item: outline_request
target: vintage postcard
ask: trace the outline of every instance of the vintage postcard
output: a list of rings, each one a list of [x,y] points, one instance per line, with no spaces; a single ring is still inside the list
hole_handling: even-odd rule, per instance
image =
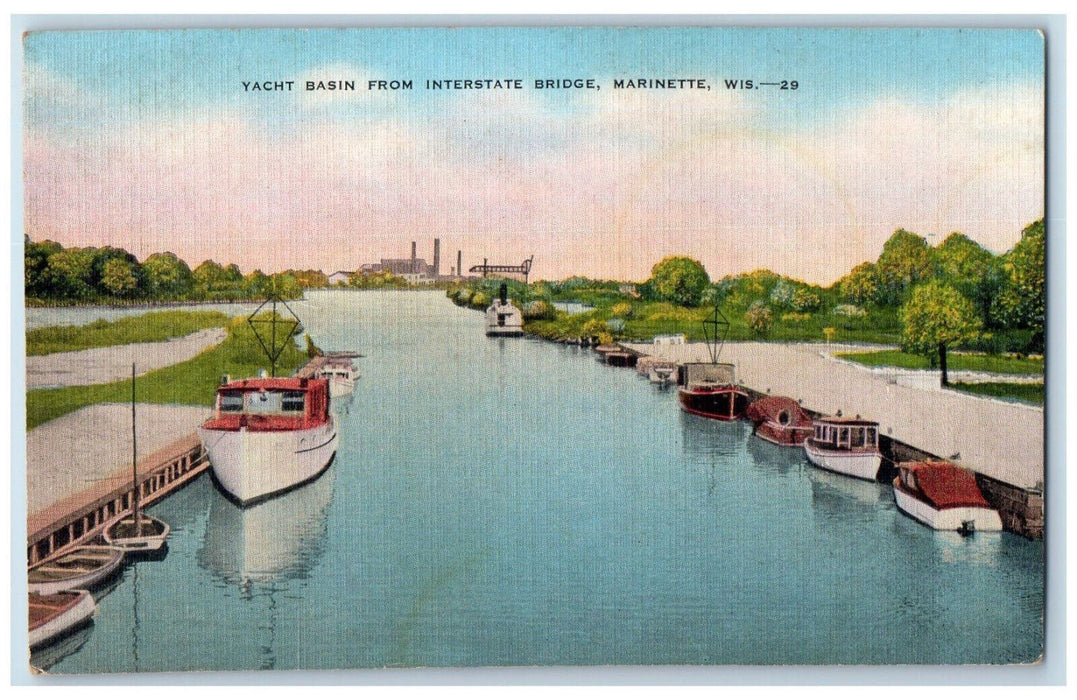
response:
[[[36,674],[489,667],[1041,664],[1045,647],[1045,214],[1045,35],[1035,29],[641,26],[36,30],[22,36],[23,275],[25,316],[27,637],[16,637]]]

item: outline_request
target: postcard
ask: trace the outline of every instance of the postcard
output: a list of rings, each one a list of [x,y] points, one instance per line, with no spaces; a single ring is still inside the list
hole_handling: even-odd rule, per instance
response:
[[[25,331],[27,637],[17,636],[35,673],[64,675],[220,671],[529,667],[1039,665],[1045,650],[1045,249],[1045,34],[1031,28],[554,26],[44,30],[22,36],[23,255]]]

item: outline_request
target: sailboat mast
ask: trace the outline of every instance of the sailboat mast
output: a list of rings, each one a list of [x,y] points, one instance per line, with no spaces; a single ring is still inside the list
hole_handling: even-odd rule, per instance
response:
[[[132,467],[133,479],[132,502],[135,526],[136,528],[136,536],[141,536],[142,532],[141,523],[139,498],[140,494],[140,486],[138,482],[137,461],[136,401],[135,388],[136,365],[132,362],[131,416],[132,414]]]

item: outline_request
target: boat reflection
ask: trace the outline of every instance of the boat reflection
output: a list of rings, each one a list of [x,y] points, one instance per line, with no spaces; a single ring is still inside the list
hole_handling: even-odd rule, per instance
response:
[[[742,452],[744,443],[751,435],[751,425],[744,421],[718,421],[698,416],[682,411],[680,415],[684,452],[689,455],[702,458],[732,457]]]
[[[747,452],[754,465],[767,471],[783,475],[808,471],[806,460],[802,459],[803,453],[789,447],[776,444],[753,435],[747,442]]]
[[[886,485],[819,469],[808,470],[809,478],[812,483],[813,495],[818,499],[826,500],[836,497],[847,499],[860,504],[874,506],[892,499],[890,488]]]
[[[92,620],[89,624],[71,633],[61,637],[51,644],[32,650],[30,657],[30,664],[32,668],[42,671],[46,671],[66,657],[76,652],[86,643],[93,631],[93,625]]]
[[[324,551],[327,532],[328,509],[333,493],[335,470],[330,468],[318,479],[305,486],[280,496],[246,508],[240,508],[214,489],[203,545],[197,555],[200,566],[226,582],[246,586],[252,583],[305,577]]]
[[[995,565],[998,561],[1003,533],[995,531],[978,531],[971,535],[964,535],[954,531],[937,531],[929,530],[928,534],[933,536],[936,551],[940,561],[949,564],[957,563],[985,565]]]

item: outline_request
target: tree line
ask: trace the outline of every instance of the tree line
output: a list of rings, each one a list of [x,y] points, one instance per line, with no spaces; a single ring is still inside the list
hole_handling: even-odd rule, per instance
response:
[[[223,265],[208,259],[193,269],[183,260],[171,252],[155,253],[141,261],[123,248],[105,247],[67,248],[51,240],[36,242],[26,240],[24,254],[24,280],[27,303],[128,303],[144,301],[231,301],[263,298],[274,292],[283,299],[301,299],[304,287],[325,285],[325,276],[318,271],[288,271],[271,274],[256,270],[244,275],[236,264]]]

